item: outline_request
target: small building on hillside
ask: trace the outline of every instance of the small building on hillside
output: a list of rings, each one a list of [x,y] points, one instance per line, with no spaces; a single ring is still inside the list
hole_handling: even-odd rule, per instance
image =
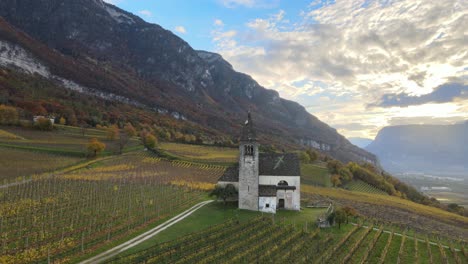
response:
[[[54,125],[55,121],[55,117],[38,116],[37,116],[33,116],[33,123],[35,124],[41,119],[46,119],[50,120],[51,124]]]
[[[275,213],[277,209],[296,210],[300,210],[300,161],[296,154],[290,153],[260,153],[256,135],[250,112],[241,134],[239,150],[239,163],[237,166],[228,168],[223,175],[218,181],[218,185],[222,187],[232,184],[238,191],[238,198],[239,208],[256,211]]]

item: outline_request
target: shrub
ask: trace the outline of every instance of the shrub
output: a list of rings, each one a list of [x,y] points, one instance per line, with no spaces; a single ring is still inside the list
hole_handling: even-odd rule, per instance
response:
[[[4,105],[0,105],[0,124],[3,125],[16,125],[18,122],[18,113],[15,107],[12,107]]]
[[[154,149],[156,146],[158,142],[156,137],[153,135],[149,133],[145,133],[142,138],[143,143],[145,147],[152,149]]]
[[[49,131],[53,129],[53,125],[50,119],[49,118],[41,117],[39,118],[38,118],[34,125],[34,127],[40,130],[45,131]]]

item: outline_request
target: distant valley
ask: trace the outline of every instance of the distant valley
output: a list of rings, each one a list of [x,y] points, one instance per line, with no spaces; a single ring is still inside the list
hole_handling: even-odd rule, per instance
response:
[[[365,149],[377,155],[383,167],[390,172],[399,173],[423,173],[437,175],[467,177],[463,175],[468,175],[468,147],[465,142],[468,142],[468,121],[462,124],[448,125],[412,125],[385,127],[378,134],[375,140]]]

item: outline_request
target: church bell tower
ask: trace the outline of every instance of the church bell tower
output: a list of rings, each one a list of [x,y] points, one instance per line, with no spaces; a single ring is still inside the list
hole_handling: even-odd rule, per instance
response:
[[[259,193],[258,186],[259,188],[259,154],[258,149],[259,145],[257,141],[255,132],[250,111],[243,127],[241,136],[239,149],[240,153],[239,160],[239,208],[244,209],[258,211]]]

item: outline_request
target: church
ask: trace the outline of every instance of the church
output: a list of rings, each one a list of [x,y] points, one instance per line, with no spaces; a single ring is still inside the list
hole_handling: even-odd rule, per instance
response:
[[[300,210],[300,162],[298,156],[292,153],[259,153],[259,145],[250,112],[243,127],[240,139],[239,154],[239,164],[234,167],[229,167],[218,181],[218,186],[224,187],[231,183],[238,191],[238,200],[239,208],[242,209],[272,213],[276,213],[277,209],[294,210]]]

